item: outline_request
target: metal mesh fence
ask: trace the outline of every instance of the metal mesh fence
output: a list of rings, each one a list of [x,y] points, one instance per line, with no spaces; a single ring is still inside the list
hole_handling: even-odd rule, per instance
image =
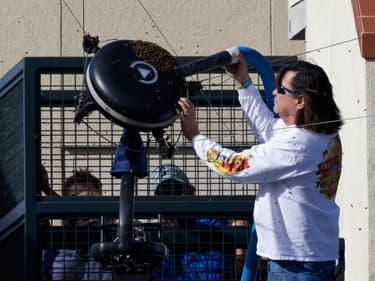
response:
[[[118,195],[119,181],[110,176],[109,172],[113,161],[117,145],[121,136],[122,128],[116,125],[102,115],[98,111],[94,112],[79,125],[73,123],[75,106],[77,102],[79,92],[83,90],[81,74],[47,74],[41,74],[41,91],[42,97],[41,120],[41,159],[49,174],[51,188],[61,195],[65,177],[71,175],[74,170],[85,169],[90,171],[102,181],[102,196],[109,196]],[[228,77],[223,73],[196,75],[193,79],[202,81],[203,90],[200,95],[191,97],[197,107],[197,117],[201,132],[225,146],[237,150],[247,148],[256,142],[246,123],[241,110],[238,105],[233,83],[226,81]],[[179,119],[167,129],[168,141],[175,145],[175,152],[173,158],[169,160],[162,159],[158,152],[157,144],[151,134],[146,132],[141,134],[148,152],[149,170],[151,171],[163,163],[173,163],[182,168],[196,189],[196,195],[229,195],[233,196],[254,195],[256,191],[256,185],[248,184],[240,184],[229,181],[211,172],[199,161],[190,145],[182,135]],[[136,191],[137,195],[153,195],[148,177],[138,180]],[[260,80],[254,77],[254,81]]]
[[[243,222],[223,218],[210,225],[203,223],[208,219],[187,217],[169,218],[164,218],[160,223],[156,221],[135,221],[134,236],[137,241],[160,241],[168,247],[168,256],[153,273],[153,280],[240,280],[244,258],[243,252],[246,248],[246,238],[250,236],[248,227],[243,226]],[[90,246],[100,241],[114,241],[116,237],[117,225],[115,220],[111,222],[107,217],[103,224],[103,217],[88,217],[71,218],[67,217],[62,220],[48,218],[50,224],[44,232],[44,249],[42,253],[42,271],[44,275],[44,280],[115,280],[112,272],[114,268],[113,263],[105,259],[98,261],[90,257]],[[261,261],[257,280],[266,280],[265,261]],[[72,221],[79,222],[73,226]]]
[[[82,73],[51,73],[43,72],[40,76],[41,110],[41,161],[49,176],[49,186],[55,193],[47,196],[64,196],[65,180],[77,170],[88,170],[101,181],[101,198],[120,195],[120,180],[109,174],[122,132],[122,128],[113,123],[97,111],[91,113],[79,126],[73,122],[75,108],[81,91],[85,91]],[[153,214],[137,216],[133,235],[137,241],[160,241],[168,247],[168,258],[164,260],[152,276],[153,280],[239,280],[248,239],[250,235],[251,215],[240,217],[230,213],[214,218],[212,214],[192,212],[188,208],[181,214],[173,215],[173,210],[169,210],[168,215],[156,209]],[[106,241],[115,241],[118,227],[117,214],[101,216],[78,213],[71,215],[68,209],[65,215],[40,217],[43,239],[42,263],[41,268],[45,280],[115,280],[112,272],[114,262],[104,261],[99,262],[90,257],[89,249],[94,243]],[[239,150],[249,147],[256,142],[254,136],[248,127],[239,106],[233,82],[222,72],[199,74],[189,78],[202,82],[203,89],[200,94],[190,97],[197,107],[197,118],[201,132],[226,147]],[[153,170],[162,164],[173,163],[184,171],[195,189],[195,196],[205,198],[224,195],[237,198],[256,194],[257,184],[241,184],[226,180],[210,171],[203,165],[195,154],[189,142],[183,137],[178,119],[165,131],[169,137],[168,141],[176,147],[172,159],[161,159],[158,146],[150,132],[141,132],[142,139],[146,147],[149,171]],[[149,177],[136,179],[135,196],[153,197],[159,203]],[[257,86],[263,91],[259,78],[252,73],[253,81],[258,81]],[[258,280],[265,280],[264,270],[259,270]],[[99,213],[101,204],[98,199],[97,206]]]

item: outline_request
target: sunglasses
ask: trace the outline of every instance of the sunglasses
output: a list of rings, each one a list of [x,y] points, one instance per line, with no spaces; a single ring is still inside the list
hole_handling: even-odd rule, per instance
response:
[[[294,95],[299,96],[302,94],[299,91],[292,89],[287,88],[281,85],[280,85],[276,87],[278,88],[277,89],[278,93],[283,94],[285,94],[287,92]]]

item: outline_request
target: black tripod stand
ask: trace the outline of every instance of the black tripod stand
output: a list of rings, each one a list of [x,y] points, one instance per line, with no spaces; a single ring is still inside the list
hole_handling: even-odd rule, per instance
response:
[[[163,259],[167,257],[167,249],[165,245],[159,242],[145,241],[136,241],[134,238],[133,224],[134,210],[134,196],[135,176],[144,177],[147,173],[147,165],[145,153],[142,141],[137,131],[124,129],[112,169],[111,174],[117,177],[121,177],[121,184],[119,210],[119,216],[118,237],[112,242],[95,243],[91,248],[91,257],[107,266],[112,266],[113,276],[113,280],[117,281],[126,280],[139,281],[152,280],[153,272],[156,267]]]

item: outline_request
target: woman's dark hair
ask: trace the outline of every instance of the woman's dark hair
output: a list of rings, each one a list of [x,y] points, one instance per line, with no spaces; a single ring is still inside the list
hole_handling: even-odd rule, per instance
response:
[[[298,91],[304,97],[304,108],[297,113],[296,120],[296,125],[311,131],[329,134],[337,132],[343,124],[341,117],[340,111],[333,98],[332,86],[326,74],[322,68],[316,65],[303,61],[297,61],[286,65],[280,69],[276,78],[276,85],[280,86],[283,77],[287,71],[295,71],[296,73],[291,83],[294,90]]]

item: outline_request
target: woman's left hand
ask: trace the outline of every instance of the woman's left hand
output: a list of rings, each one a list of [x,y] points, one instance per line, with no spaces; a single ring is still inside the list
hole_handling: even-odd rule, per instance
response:
[[[237,55],[239,59],[239,62],[235,64],[227,65],[225,68],[226,72],[233,77],[233,78],[237,83],[241,84],[249,79],[248,66],[247,62],[244,56],[240,53],[237,54]]]
[[[178,102],[181,107],[182,111],[181,122],[182,130],[184,135],[188,140],[192,140],[194,136],[198,135],[200,133],[196,119],[195,112],[195,108],[192,102],[187,98],[181,98]]]

